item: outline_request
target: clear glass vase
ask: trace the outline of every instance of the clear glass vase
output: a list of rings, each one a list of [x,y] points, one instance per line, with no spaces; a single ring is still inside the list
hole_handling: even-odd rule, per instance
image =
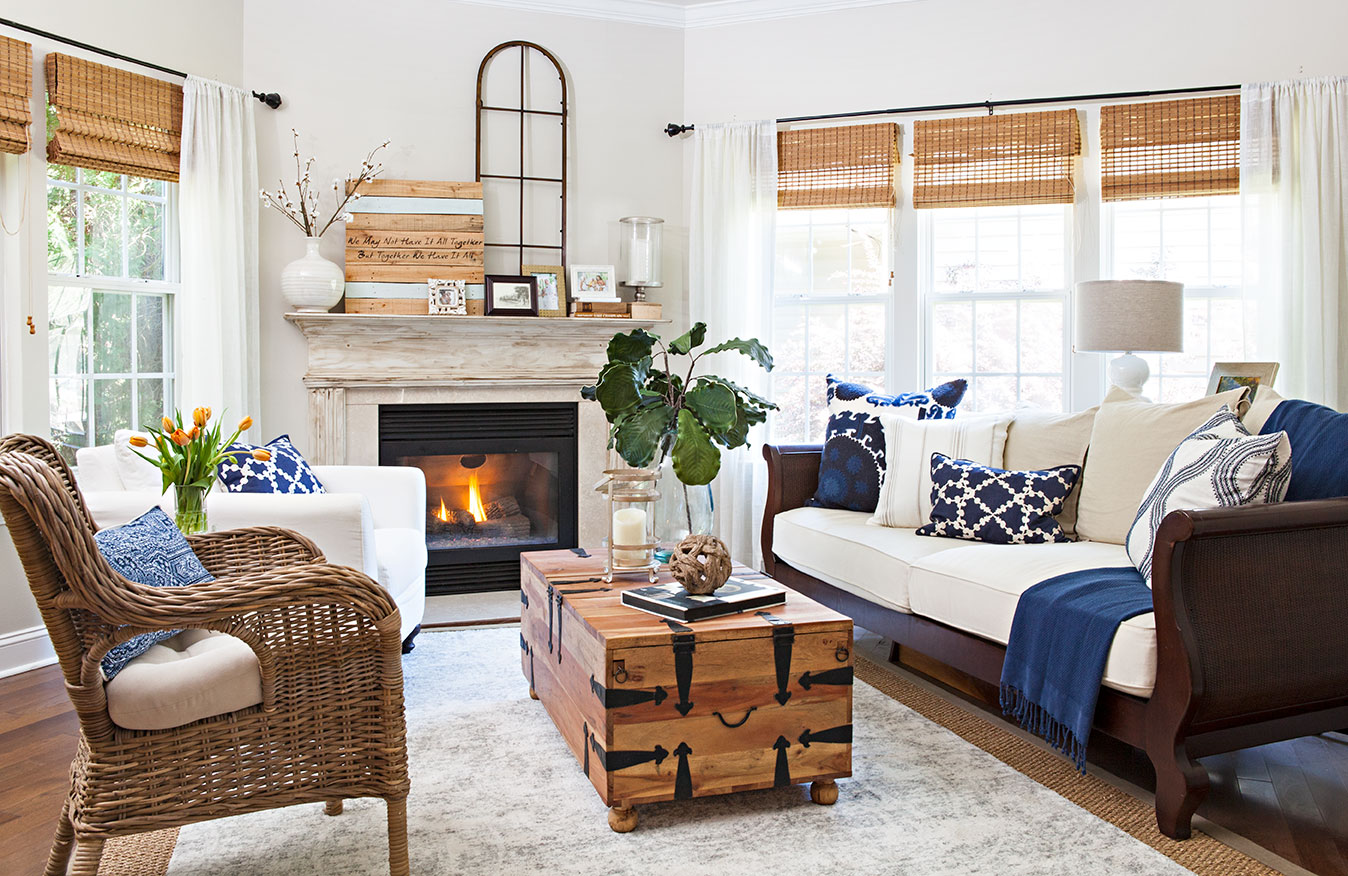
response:
[[[175,508],[175,523],[184,535],[188,535],[206,532],[208,527],[206,500],[209,486],[174,484]]]
[[[714,527],[714,507],[710,485],[689,486],[680,481],[673,468],[672,457],[667,454],[658,467],[657,488],[660,494],[655,504],[655,530],[659,545],[656,556],[663,562],[667,562],[672,548],[690,534],[711,534]]]

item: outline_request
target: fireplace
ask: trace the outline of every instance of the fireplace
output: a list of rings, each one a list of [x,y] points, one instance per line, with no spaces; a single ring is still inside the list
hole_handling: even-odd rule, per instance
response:
[[[516,403],[508,404],[404,404],[379,406],[379,464],[420,467],[426,478],[427,590],[429,594],[513,589],[519,586],[519,556],[520,552],[577,546],[577,405],[573,403]]]

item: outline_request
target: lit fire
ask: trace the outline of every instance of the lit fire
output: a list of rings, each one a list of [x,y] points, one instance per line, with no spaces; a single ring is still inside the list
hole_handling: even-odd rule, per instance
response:
[[[434,516],[443,522],[449,523],[450,518],[444,501],[442,497],[438,513],[437,511]]]
[[[477,523],[482,523],[488,519],[481,495],[477,473],[473,472],[470,477],[469,486],[469,503],[468,510],[472,515]],[[439,520],[446,523],[450,522],[450,514],[443,498],[441,498],[439,510],[433,514]]]

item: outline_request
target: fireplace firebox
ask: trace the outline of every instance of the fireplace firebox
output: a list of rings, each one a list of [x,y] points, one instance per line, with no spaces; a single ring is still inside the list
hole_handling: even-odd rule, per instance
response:
[[[520,552],[577,546],[577,405],[573,403],[516,403],[508,404],[447,404],[381,405],[379,409],[379,464],[420,467],[426,477],[427,592],[433,594],[515,589],[519,586],[519,556]]]

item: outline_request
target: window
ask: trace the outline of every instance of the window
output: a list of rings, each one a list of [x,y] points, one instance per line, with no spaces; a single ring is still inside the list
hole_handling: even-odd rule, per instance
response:
[[[75,447],[111,443],[115,431],[157,421],[173,404],[172,301],[177,289],[174,184],[121,174],[49,164],[48,169],[48,252],[50,423],[53,440],[72,463]]]
[[[1067,360],[1068,290],[1071,284],[1071,208],[1067,205],[1051,205],[950,208],[921,211],[921,228],[924,239],[920,287],[926,316],[926,379],[930,385],[963,376],[970,384],[961,410],[1008,410],[1022,403],[1060,411],[1067,400]]]
[[[887,326],[890,301],[891,241],[891,209],[885,208],[779,210],[777,218],[773,308],[773,347],[772,398],[781,407],[770,419],[771,441],[782,443],[822,441],[827,420],[825,377],[828,373],[878,386],[884,383]]]
[[[1204,395],[1213,362],[1243,359],[1244,337],[1240,282],[1242,269],[1240,202],[1237,195],[1208,196],[1121,201],[1106,205],[1104,253],[1108,275],[1116,279],[1163,279],[1184,283],[1184,353],[1144,355],[1152,370],[1146,389],[1148,397],[1163,402],[1188,400]]]

